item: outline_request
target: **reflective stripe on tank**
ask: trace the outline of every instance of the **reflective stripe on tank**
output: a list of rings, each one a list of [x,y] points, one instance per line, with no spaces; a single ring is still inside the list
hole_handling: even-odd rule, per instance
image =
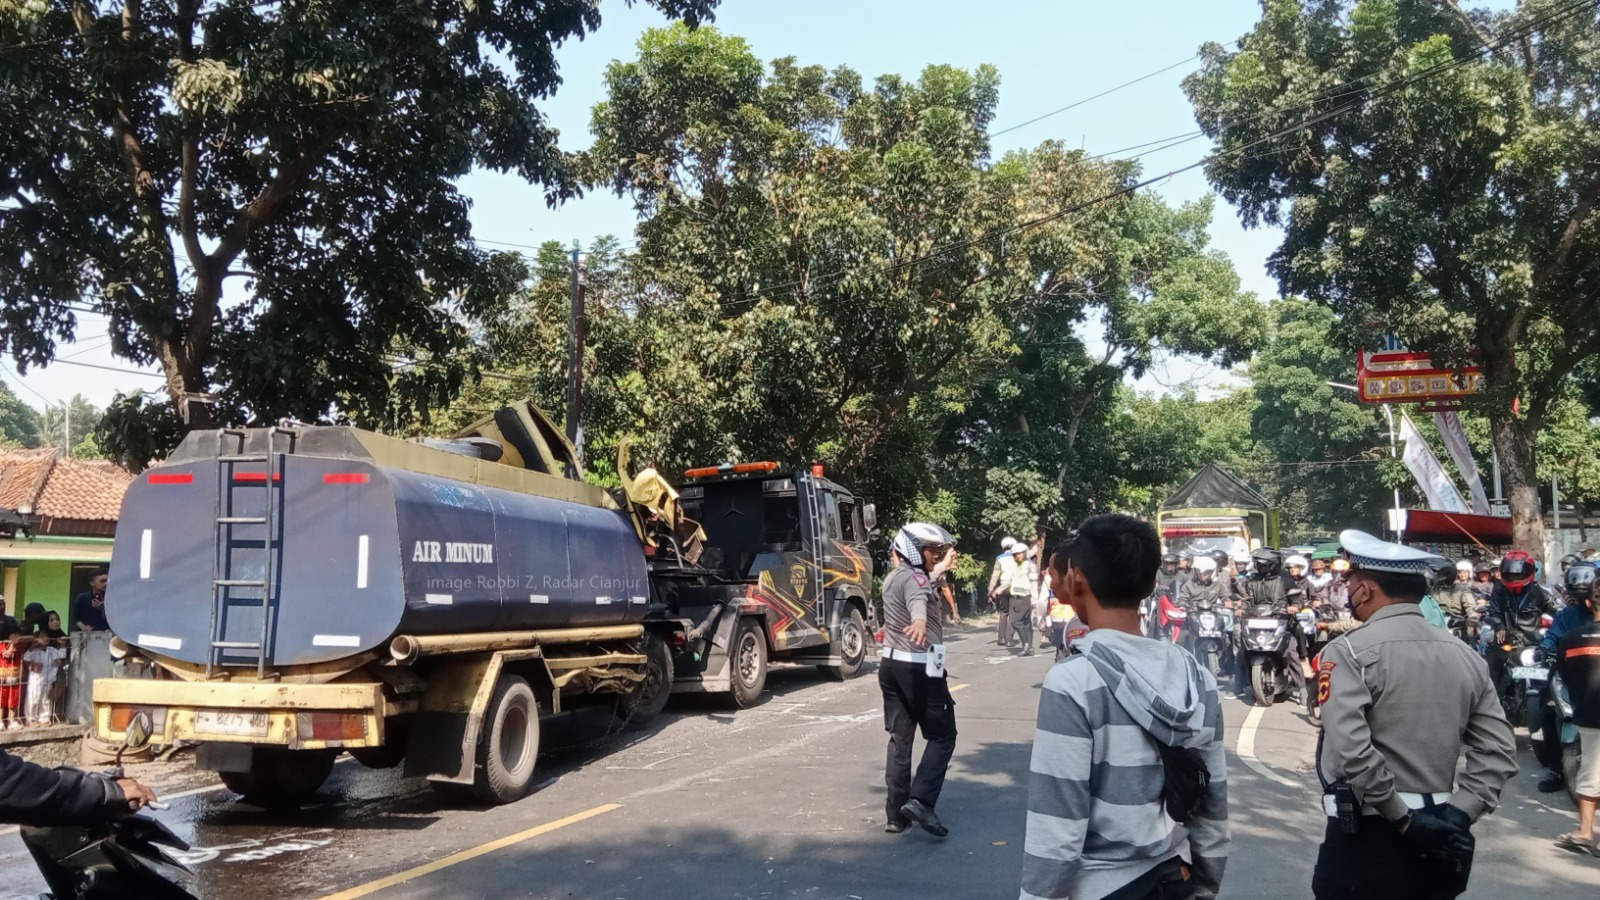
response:
[[[631,602],[636,605],[643,605],[647,602],[647,598],[642,596],[635,596],[631,598]]]
[[[453,595],[449,594],[441,594],[427,593],[424,598],[428,604],[443,605],[449,605],[453,604]]]
[[[314,646],[329,647],[358,648],[361,642],[359,636],[353,635],[315,634],[312,642]]]
[[[550,601],[549,595],[537,594],[530,594],[530,602],[534,604],[548,604]]]
[[[183,639],[150,634],[140,634],[135,643],[139,646],[170,650],[175,651],[181,650],[183,643]]]
[[[613,602],[613,598],[606,596],[597,596],[595,600],[597,605],[608,605]]]
[[[356,585],[357,589],[364,589],[368,587],[369,552],[369,536],[364,534],[358,537],[357,572]]]
[[[139,571],[141,580],[148,580],[151,576],[152,546],[153,533],[152,529],[144,529],[141,534]]]

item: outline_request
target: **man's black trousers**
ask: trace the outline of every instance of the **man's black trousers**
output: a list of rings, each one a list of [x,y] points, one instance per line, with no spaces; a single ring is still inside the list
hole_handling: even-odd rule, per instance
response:
[[[945,677],[928,677],[924,664],[882,658],[879,665],[879,680],[884,702],[885,726],[889,736],[885,774],[887,822],[906,823],[900,808],[910,799],[917,799],[932,809],[936,806],[954,750],[957,734],[953,702]],[[911,763],[914,736],[919,727],[927,744],[913,779]]]
[[[1466,889],[1471,866],[1470,857],[1459,873],[1452,864],[1422,857],[1399,833],[1398,829],[1381,816],[1362,816],[1357,834],[1342,833],[1337,819],[1329,819],[1313,877],[1314,900],[1446,900],[1457,897]]]

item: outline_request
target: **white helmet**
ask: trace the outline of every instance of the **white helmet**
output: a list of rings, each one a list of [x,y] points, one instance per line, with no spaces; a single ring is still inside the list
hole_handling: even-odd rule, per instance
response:
[[[1468,560],[1461,560],[1456,563],[1456,571],[1470,575],[1471,575],[1474,568],[1472,562]]]
[[[955,537],[939,525],[923,522],[913,522],[905,525],[897,532],[892,542],[892,549],[911,565],[920,567],[923,563],[922,549],[933,547],[949,547],[955,544]]]
[[[1007,536],[1001,539],[1000,544],[1002,551],[1008,551],[1017,543],[1017,539]]]
[[[1213,573],[1216,569],[1216,563],[1211,557],[1205,556],[1195,557],[1192,567],[1195,572],[1201,574],[1208,574]]]
[[[1287,569],[1297,567],[1304,569],[1309,568],[1309,563],[1305,557],[1297,554],[1288,557],[1284,562],[1284,568]]]

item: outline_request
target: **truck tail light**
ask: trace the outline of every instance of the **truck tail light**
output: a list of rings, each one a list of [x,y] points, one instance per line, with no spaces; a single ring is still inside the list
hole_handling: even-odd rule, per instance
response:
[[[301,740],[309,739],[321,741],[358,741],[366,739],[365,716],[358,713],[312,712],[297,714],[297,732]]]
[[[143,711],[151,717],[153,734],[158,738],[165,734],[167,708],[162,707],[114,705],[110,707],[109,724],[110,731],[120,733],[126,731],[134,715],[138,712]]]

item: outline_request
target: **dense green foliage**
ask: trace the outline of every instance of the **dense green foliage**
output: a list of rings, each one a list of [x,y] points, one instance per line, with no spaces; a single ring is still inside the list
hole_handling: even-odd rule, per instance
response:
[[[602,16],[595,0],[394,3],[387,0],[180,0],[158,4],[129,0],[0,0],[0,318],[1,347],[23,367],[50,362],[57,344],[74,338],[83,304],[109,317],[113,352],[124,359],[162,366],[169,400],[188,406],[188,423],[325,419],[336,404],[378,421],[449,399],[462,383],[468,337],[459,317],[486,312],[515,287],[517,260],[476,250],[457,180],[474,167],[516,172],[560,198],[575,190],[574,173],[535,104],[559,85],[554,47],[599,28]],[[650,0],[653,6],[693,23],[708,16],[717,0]],[[394,354],[427,355],[436,365],[393,371]],[[224,298],[228,278],[244,289]]]
[[[1594,300],[1600,281],[1600,232],[1593,212],[1600,195],[1600,27],[1591,1],[1529,0],[1495,10],[1465,11],[1457,3],[1434,0],[1266,0],[1262,19],[1233,52],[1208,44],[1201,70],[1185,83],[1199,122],[1219,150],[1205,169],[1216,190],[1239,207],[1246,223],[1280,225],[1286,237],[1269,262],[1286,293],[1305,296],[1339,313],[1347,347],[1378,343],[1365,324],[1380,323],[1407,345],[1457,365],[1477,350],[1491,389],[1473,407],[1487,417],[1505,473],[1519,545],[1543,547],[1535,443],[1570,394],[1572,377],[1600,354],[1600,322]]]

